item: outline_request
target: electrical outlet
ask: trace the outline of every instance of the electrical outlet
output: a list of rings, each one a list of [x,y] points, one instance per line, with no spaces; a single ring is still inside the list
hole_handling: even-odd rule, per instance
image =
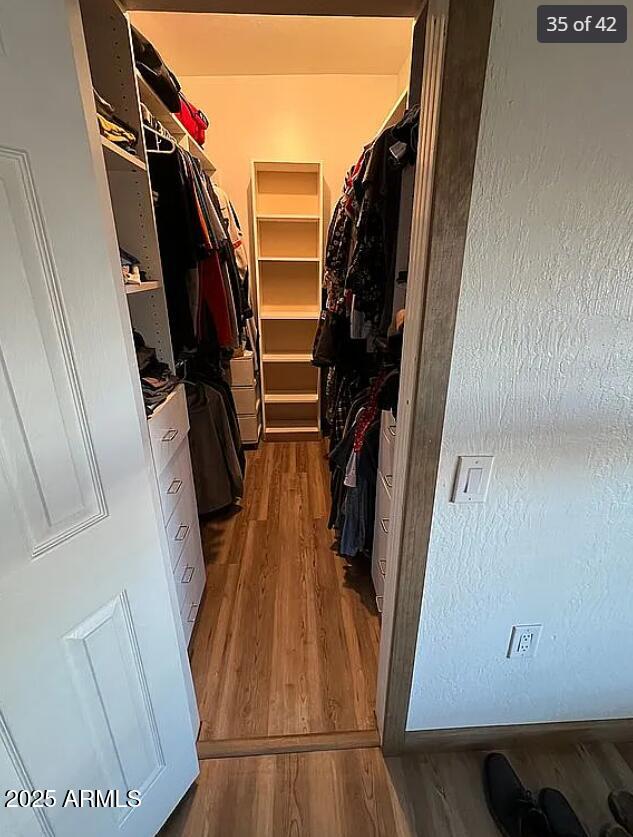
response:
[[[510,639],[507,655],[508,658],[519,657],[534,657],[539,643],[542,629],[542,625],[537,624],[531,625],[521,625],[513,626]]]

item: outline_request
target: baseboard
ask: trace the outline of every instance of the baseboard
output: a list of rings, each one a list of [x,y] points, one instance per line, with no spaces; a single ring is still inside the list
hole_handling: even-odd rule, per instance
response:
[[[378,730],[361,730],[297,735],[198,741],[198,756],[199,760],[251,756],[274,755],[288,753],[312,752],[329,750],[362,749],[380,747]]]
[[[517,725],[476,727],[430,730],[405,731],[404,752],[429,752],[467,750],[483,750],[529,746],[536,743],[545,743],[549,746],[568,743],[633,741],[633,718],[626,719],[541,723]]]

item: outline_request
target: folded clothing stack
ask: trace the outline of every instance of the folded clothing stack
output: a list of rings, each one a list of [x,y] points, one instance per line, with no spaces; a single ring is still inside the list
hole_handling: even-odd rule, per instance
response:
[[[116,115],[114,109],[111,104],[107,101],[93,88],[93,92],[97,113],[97,117],[99,128],[101,135],[130,153],[135,153],[135,148],[138,141],[138,133],[130,126]]]
[[[134,331],[133,333],[145,407],[147,416],[152,415],[155,410],[167,397],[180,382],[179,378],[172,374],[168,365],[158,360],[155,349],[147,346],[142,336],[139,332]]]
[[[132,284],[139,285],[146,280],[146,276],[145,272],[140,270],[140,262],[136,257],[119,247],[121,266],[124,284]]]

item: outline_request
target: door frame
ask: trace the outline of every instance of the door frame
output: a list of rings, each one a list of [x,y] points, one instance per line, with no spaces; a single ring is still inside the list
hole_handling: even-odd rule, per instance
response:
[[[184,6],[174,0],[122,0],[126,10],[225,12],[249,14],[295,14],[383,16],[417,16],[417,21],[426,18],[425,47],[423,56],[420,129],[408,271],[408,276],[421,278],[408,287],[399,397],[398,428],[395,447],[393,508],[402,510],[392,517],[392,533],[388,546],[386,583],[378,671],[376,711],[382,749],[386,755],[403,752],[421,608],[457,310],[487,62],[495,0],[374,0],[369,5],[349,0],[342,5],[328,0],[297,0],[281,10],[277,0],[242,0],[227,7],[227,0],[189,0]],[[418,44],[413,43],[411,78],[419,88]]]
[[[403,752],[418,635],[455,328],[490,38],[494,0],[429,0],[423,12],[426,16],[418,153],[408,275],[420,280],[409,282],[404,335],[394,469],[393,508],[401,511],[392,517],[393,534],[388,547],[385,598],[378,673],[377,714],[383,751],[388,755]]]

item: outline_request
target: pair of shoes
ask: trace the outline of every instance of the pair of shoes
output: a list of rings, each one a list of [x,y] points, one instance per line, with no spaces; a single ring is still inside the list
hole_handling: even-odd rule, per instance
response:
[[[507,837],[589,837],[564,795],[553,788],[544,788],[540,793],[537,800],[531,792],[526,789],[508,761],[501,753],[491,753],[486,758],[484,764],[484,785],[488,807],[495,822],[501,833]],[[619,837],[617,834],[608,837]]]
[[[631,837],[633,834],[633,794],[623,790],[611,792],[608,799],[608,803],[612,814],[618,825],[611,824],[604,826],[601,832],[601,837]]]

